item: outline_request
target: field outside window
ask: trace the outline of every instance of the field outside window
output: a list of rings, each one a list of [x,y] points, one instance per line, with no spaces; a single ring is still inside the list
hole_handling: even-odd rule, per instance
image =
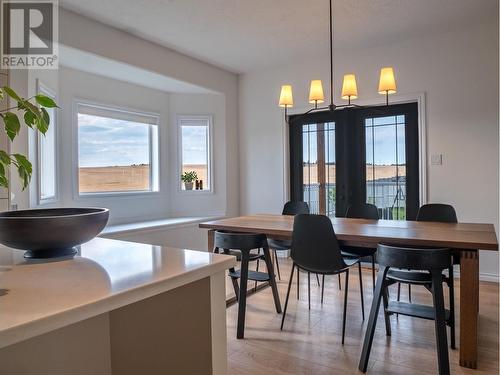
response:
[[[158,190],[158,178],[157,174],[158,156],[158,117],[140,113],[117,110],[109,108],[79,104],[77,113],[78,125],[78,188],[80,194],[139,192],[152,192]]]

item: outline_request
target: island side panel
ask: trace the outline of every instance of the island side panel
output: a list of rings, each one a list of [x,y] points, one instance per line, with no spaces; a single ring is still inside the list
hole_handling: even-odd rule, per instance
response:
[[[210,277],[211,317],[212,358],[212,373],[215,375],[227,375],[227,338],[226,315],[226,301],[225,278],[225,272],[220,272]]]
[[[111,360],[112,375],[131,375],[142,374],[155,375],[163,374],[167,371],[173,374],[187,374],[212,375],[211,298],[211,288],[210,277],[200,280],[113,311],[109,312],[110,326]]]
[[[97,374],[102,375],[111,375],[111,367],[109,337],[109,324],[108,313],[97,316],[0,349],[0,374],[45,375],[60,375],[64,374],[79,375]]]

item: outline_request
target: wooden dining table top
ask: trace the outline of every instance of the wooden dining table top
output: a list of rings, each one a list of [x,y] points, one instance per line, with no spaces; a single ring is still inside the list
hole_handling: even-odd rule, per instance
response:
[[[460,249],[476,249],[498,251],[498,243],[495,229],[493,224],[472,223],[454,223],[424,222],[397,220],[375,220],[344,218],[331,218],[338,240],[348,245],[372,247],[378,243],[383,242],[399,245],[428,246],[439,246]],[[236,232],[255,233],[262,233],[274,238],[290,238],[292,234],[294,217],[286,215],[259,214],[215,220],[201,223],[200,228],[224,230]]]

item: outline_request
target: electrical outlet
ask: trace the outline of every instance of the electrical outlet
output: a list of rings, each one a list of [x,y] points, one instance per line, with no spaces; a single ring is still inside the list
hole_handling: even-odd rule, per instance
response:
[[[442,165],[443,163],[443,155],[441,154],[435,154],[431,156],[431,164],[434,165]]]

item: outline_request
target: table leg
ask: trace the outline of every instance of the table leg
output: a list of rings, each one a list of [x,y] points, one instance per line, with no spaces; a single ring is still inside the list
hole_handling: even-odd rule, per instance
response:
[[[460,344],[460,355],[459,360],[460,366],[475,369],[477,368],[478,323],[479,309],[479,252],[475,250],[462,250],[460,253]]]
[[[208,241],[207,245],[207,249],[209,252],[213,252],[214,246],[214,238],[215,230],[211,229],[209,231],[208,229],[207,236]]]

